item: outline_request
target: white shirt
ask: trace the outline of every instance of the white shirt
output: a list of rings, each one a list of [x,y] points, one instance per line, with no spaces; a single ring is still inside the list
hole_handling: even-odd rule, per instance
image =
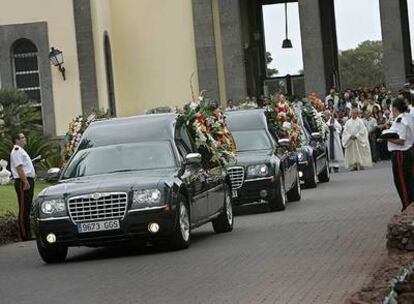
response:
[[[24,149],[16,145],[15,145],[11,153],[10,158],[10,165],[13,177],[14,178],[20,178],[17,171],[17,167],[21,165],[23,166],[23,169],[26,176],[27,177],[31,178],[35,178],[35,170],[32,162],[30,157]]]
[[[404,145],[399,145],[392,143],[388,141],[388,151],[406,151],[412,147],[414,143],[414,119],[412,119],[411,115],[407,113],[402,113],[395,119],[391,126],[390,131],[396,132],[399,136],[399,138],[405,140]]]

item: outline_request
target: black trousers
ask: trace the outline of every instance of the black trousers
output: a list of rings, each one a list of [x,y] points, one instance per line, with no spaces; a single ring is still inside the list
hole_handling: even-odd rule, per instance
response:
[[[395,185],[399,194],[402,204],[402,210],[405,210],[414,200],[414,177],[413,172],[414,160],[413,149],[410,149],[406,151],[392,151],[391,153],[392,167]]]
[[[19,225],[19,230],[21,238],[24,241],[31,239],[30,222],[30,217],[31,211],[34,192],[34,178],[27,178],[30,185],[30,189],[25,191],[24,190],[24,183],[19,179],[15,179],[15,190],[17,194],[19,206],[19,215],[18,219]]]

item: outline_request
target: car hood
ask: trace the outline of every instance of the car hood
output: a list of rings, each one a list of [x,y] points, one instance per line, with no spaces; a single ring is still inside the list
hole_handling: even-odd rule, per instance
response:
[[[269,163],[274,155],[272,150],[257,150],[259,151],[254,151],[238,152],[236,160],[236,165],[247,165],[256,164]]]
[[[78,178],[65,180],[61,181],[57,184],[44,189],[39,195],[40,198],[45,196],[49,197],[54,196],[61,197],[66,197],[76,195],[80,195],[89,193],[118,191],[127,192],[133,189],[142,189],[155,188],[159,187],[164,183],[170,184],[173,181],[176,170],[154,170],[150,171],[141,171],[117,173]]]

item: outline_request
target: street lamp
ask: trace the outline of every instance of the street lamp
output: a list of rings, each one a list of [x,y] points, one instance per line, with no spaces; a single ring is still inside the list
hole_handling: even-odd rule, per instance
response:
[[[287,48],[293,48],[292,43],[290,39],[288,39],[288,16],[287,7],[287,3],[285,3],[285,28],[286,38],[284,41],[283,39],[282,48],[286,49]]]
[[[49,54],[49,59],[52,64],[58,68],[62,75],[64,80],[66,80],[65,73],[65,69],[63,66],[64,61],[63,58],[63,53],[59,49],[52,47],[51,46],[51,50]]]

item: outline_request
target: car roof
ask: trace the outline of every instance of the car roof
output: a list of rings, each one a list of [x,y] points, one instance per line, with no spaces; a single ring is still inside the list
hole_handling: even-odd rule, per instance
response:
[[[256,110],[248,110],[238,111],[226,112],[226,121],[231,131],[255,130],[262,129],[268,129],[267,121],[265,113],[265,110],[261,109]]]
[[[100,146],[125,143],[157,141],[168,141],[174,139],[175,129],[175,125],[178,115],[174,113],[168,113],[164,114],[157,114],[143,115],[124,118],[117,118],[105,120],[94,121],[85,132],[81,142],[87,145],[85,146]]]

